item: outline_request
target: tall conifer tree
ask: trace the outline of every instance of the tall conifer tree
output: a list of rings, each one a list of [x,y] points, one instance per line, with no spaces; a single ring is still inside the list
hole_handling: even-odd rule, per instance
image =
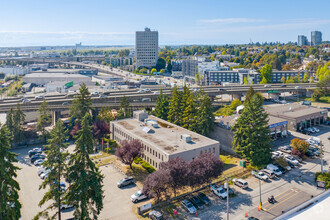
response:
[[[89,154],[93,152],[93,138],[91,122],[91,117],[89,113],[86,113],[81,122],[81,128],[76,136],[76,146],[74,152],[71,156],[69,164],[68,180],[71,184],[68,189],[67,199],[68,203],[73,204],[75,208],[74,215],[75,219],[89,220],[90,219],[97,219],[99,214],[103,207],[103,193],[104,195],[103,186],[103,176],[92,160],[90,159]]]
[[[17,154],[10,152],[9,149],[11,148],[9,131],[5,125],[0,125],[0,219],[7,220],[18,219],[21,217],[20,208],[21,210],[21,205],[18,199],[19,197],[18,192],[20,189],[19,183],[15,179],[17,176],[17,171],[19,168],[13,164],[19,161],[16,158]]]

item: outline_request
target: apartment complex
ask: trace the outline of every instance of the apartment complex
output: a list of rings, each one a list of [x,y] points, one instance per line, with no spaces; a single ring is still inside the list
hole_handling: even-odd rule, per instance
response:
[[[312,31],[311,34],[311,46],[316,45],[318,45],[322,43],[322,33],[319,31]]]
[[[308,41],[306,36],[304,35],[298,35],[298,46],[304,46],[308,45]]]
[[[305,72],[302,70],[303,71],[289,70],[285,70],[281,71],[277,70],[273,70],[272,81],[272,83],[281,83],[281,80],[283,76],[284,76],[286,80],[288,76],[290,78],[291,76],[294,77],[299,75],[300,73],[301,78],[303,77]]]
[[[198,71],[198,61],[196,60],[183,60],[182,63],[182,74],[184,77],[194,79],[194,78]]]
[[[152,31],[148,28],[144,28],[146,29],[143,31],[136,31],[135,54],[136,62],[136,66],[139,67],[145,67],[150,68],[156,66],[156,63],[158,59],[158,31]]]
[[[190,161],[197,157],[199,154],[208,153],[213,153],[219,158],[220,145],[219,142],[196,133],[183,128],[151,115],[144,111],[134,111],[132,119],[125,119],[111,122],[110,124],[111,138],[119,143],[124,140],[138,140],[142,143],[144,151],[143,159],[149,163],[158,170],[160,163],[176,157],[182,157],[185,161]]]
[[[212,71],[208,71],[208,70],[204,71],[204,84],[207,85],[216,85],[224,83],[224,82],[237,83],[243,84],[244,83],[244,79],[248,77],[250,81],[251,84],[252,82],[256,84],[260,82],[260,74],[254,71],[255,70],[245,69],[235,69],[230,71],[228,70]]]

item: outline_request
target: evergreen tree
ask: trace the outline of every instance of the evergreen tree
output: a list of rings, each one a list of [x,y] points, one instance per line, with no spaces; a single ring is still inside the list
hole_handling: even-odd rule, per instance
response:
[[[18,219],[21,217],[20,208],[21,210],[21,205],[18,199],[19,198],[18,191],[20,190],[19,183],[14,179],[17,177],[17,173],[16,173],[19,168],[13,164],[19,161],[16,159],[17,154],[10,152],[9,149],[11,148],[10,139],[10,135],[9,131],[6,126],[0,124],[0,219],[7,220]]]
[[[38,110],[39,114],[37,125],[37,129],[41,134],[41,138],[45,144],[46,141],[48,136],[49,136],[49,132],[44,128],[51,122],[51,115],[49,110],[47,101],[45,99],[40,106]]]
[[[169,109],[168,114],[168,121],[172,123],[176,124],[180,126],[182,123],[182,112],[181,107],[182,93],[179,91],[177,86],[175,86],[172,91],[171,94]]]
[[[253,89],[251,85],[249,89],[247,92],[246,96],[245,97],[244,106],[249,102],[251,98],[255,93],[254,89]]]
[[[128,118],[126,117],[131,117],[132,112],[130,108],[130,103],[127,97],[126,96],[123,96],[122,100],[121,98],[120,109],[122,111],[123,111],[125,117]]]
[[[92,111],[92,102],[89,90],[88,89],[85,84],[84,82],[79,89],[79,94],[78,94],[74,97],[70,111],[70,116],[73,118],[78,120],[79,122],[85,115],[85,114],[90,112],[91,109]]]
[[[13,121],[14,111],[12,107],[8,113],[7,112],[6,121],[6,125],[9,131],[10,136],[12,136],[13,138],[14,132],[14,119]]]
[[[67,149],[68,145],[65,141],[65,134],[63,122],[59,119],[53,129],[50,133],[50,138],[48,141],[48,145],[46,145],[46,149],[48,149],[46,152],[46,159],[43,164],[45,168],[51,170],[47,177],[39,187],[45,190],[46,186],[48,190],[45,194],[39,204],[40,207],[49,201],[51,202],[44,211],[41,212],[34,218],[37,219],[40,217],[49,217],[49,210],[57,210],[50,218],[55,219],[57,214],[59,220],[61,219],[61,204],[66,203],[62,200],[65,194],[65,191],[61,189],[61,179],[66,177],[67,170],[66,159],[68,158],[69,152],[63,152]]]
[[[185,94],[185,90],[183,91],[182,106],[182,111],[183,109],[182,118],[182,127],[183,127],[190,130],[196,130],[194,129],[196,126],[196,117],[195,117],[197,112],[195,104],[194,95],[188,90],[190,92],[186,93]]]
[[[264,111],[260,102],[258,95],[253,95],[249,101],[247,102],[243,111],[237,122],[233,128],[234,132],[234,136],[233,147],[236,153],[243,157],[255,165],[260,166],[267,163],[270,158],[271,147],[270,143],[271,139],[268,135],[270,132],[268,125],[268,115]]]
[[[164,120],[167,120],[169,108],[169,105],[168,96],[164,94],[163,93],[162,89],[161,88],[160,93],[156,101],[155,114],[155,116],[160,118]]]
[[[76,138],[74,154],[71,155],[69,165],[68,180],[71,184],[68,189],[67,202],[74,205],[75,209],[74,214],[75,219],[87,220],[92,219],[97,219],[98,216],[103,207],[103,176],[92,160],[90,159],[89,154],[93,152],[93,137],[91,123],[91,115],[87,113],[82,119],[81,124],[82,128],[78,132]]]
[[[20,109],[20,105],[18,102],[16,110],[14,113],[13,118],[14,130],[13,128],[14,141],[17,142],[21,141],[24,137],[24,133],[23,126],[25,120],[25,116],[24,112]]]
[[[199,127],[198,132],[199,133],[206,136],[214,129],[214,116],[213,112],[212,103],[210,97],[206,95],[203,95],[201,99],[201,103],[199,108],[198,110],[197,119],[199,123]]]
[[[309,79],[309,75],[308,72],[305,72],[303,78],[303,82],[306,83],[307,83]]]

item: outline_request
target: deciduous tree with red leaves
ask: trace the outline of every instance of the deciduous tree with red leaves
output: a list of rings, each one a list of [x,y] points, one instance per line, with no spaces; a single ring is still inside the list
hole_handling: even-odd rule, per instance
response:
[[[115,154],[124,164],[129,165],[132,170],[132,164],[135,158],[140,157],[143,155],[143,147],[141,142],[137,140],[127,141],[128,140],[123,140],[120,145],[120,147],[118,147],[115,153]]]

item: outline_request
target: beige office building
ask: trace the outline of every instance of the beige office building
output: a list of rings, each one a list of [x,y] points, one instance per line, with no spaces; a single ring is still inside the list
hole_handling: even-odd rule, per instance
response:
[[[156,66],[156,65],[158,58],[158,31],[152,31],[148,28],[144,28],[146,29],[143,31],[136,31],[135,53],[136,62],[136,66],[139,67],[145,67],[150,68]]]
[[[132,119],[125,119],[111,122],[110,128],[111,134],[111,138],[119,143],[124,140],[131,140],[136,139],[142,142],[144,150],[144,154],[143,159],[149,163],[157,169],[158,169],[160,163],[176,157],[181,157],[187,161],[191,161],[199,155],[205,153],[213,153],[219,158],[220,146],[219,142],[201,135],[178,126],[156,117],[148,114],[144,111],[135,111]]]

